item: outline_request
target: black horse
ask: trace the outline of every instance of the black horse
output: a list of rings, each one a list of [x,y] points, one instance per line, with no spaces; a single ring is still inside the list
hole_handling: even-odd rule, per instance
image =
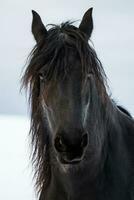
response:
[[[108,93],[107,79],[101,63],[96,54],[91,44],[88,43],[93,29],[92,8],[90,8],[85,14],[78,28],[68,21],[59,26],[53,25],[47,30],[43,24],[39,15],[33,10],[32,32],[36,41],[36,45],[31,54],[30,61],[23,77],[23,85],[28,88],[30,93],[31,115],[31,129],[30,131],[32,139],[33,154],[32,158],[35,169],[36,185],[40,200],[134,200],[134,122],[130,114],[123,107],[117,106]]]

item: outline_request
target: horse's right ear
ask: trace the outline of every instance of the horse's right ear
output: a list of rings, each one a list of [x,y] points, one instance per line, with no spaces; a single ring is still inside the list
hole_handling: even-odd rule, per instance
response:
[[[32,32],[37,43],[38,43],[42,40],[45,39],[45,38],[47,34],[47,30],[42,22],[42,21],[38,13],[33,10],[32,11],[33,16],[32,27]]]

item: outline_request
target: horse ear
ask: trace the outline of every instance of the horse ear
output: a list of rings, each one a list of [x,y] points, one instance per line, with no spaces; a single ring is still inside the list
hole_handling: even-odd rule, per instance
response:
[[[37,43],[39,43],[44,37],[45,39],[45,37],[47,34],[47,30],[42,22],[42,21],[38,13],[33,10],[32,11],[33,16],[32,27],[32,32]]]
[[[89,8],[91,9],[88,9],[84,15],[80,24],[79,29],[87,35],[88,39],[89,39],[92,33],[93,28],[93,24],[92,13],[93,8]]]

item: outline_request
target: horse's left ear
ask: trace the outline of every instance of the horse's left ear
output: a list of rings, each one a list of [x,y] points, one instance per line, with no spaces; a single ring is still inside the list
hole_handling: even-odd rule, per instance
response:
[[[92,33],[93,28],[93,24],[92,13],[93,8],[89,8],[91,9],[87,10],[83,17],[79,27],[80,30],[86,34],[88,39],[89,39]]]
[[[40,16],[39,15],[36,11],[32,10],[33,17],[32,26],[32,32],[35,39],[38,44],[43,38],[44,40],[47,34],[47,30],[44,25],[42,21]]]

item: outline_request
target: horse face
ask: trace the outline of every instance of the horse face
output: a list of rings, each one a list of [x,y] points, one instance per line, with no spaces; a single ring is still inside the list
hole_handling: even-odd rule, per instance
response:
[[[59,80],[53,77],[51,80],[45,83],[41,83],[40,92],[41,97],[42,101],[42,106],[47,119],[48,124],[52,137],[52,145],[54,148],[59,160],[63,163],[73,163],[80,162],[84,156],[85,150],[88,144],[88,136],[86,128],[87,111],[89,107],[90,97],[89,85],[90,85],[89,77],[87,76],[83,78],[81,63],[80,63],[78,58],[75,54],[70,52],[70,55],[68,60],[68,64],[70,68],[67,75],[63,78]],[[42,71],[43,74],[43,68]]]

